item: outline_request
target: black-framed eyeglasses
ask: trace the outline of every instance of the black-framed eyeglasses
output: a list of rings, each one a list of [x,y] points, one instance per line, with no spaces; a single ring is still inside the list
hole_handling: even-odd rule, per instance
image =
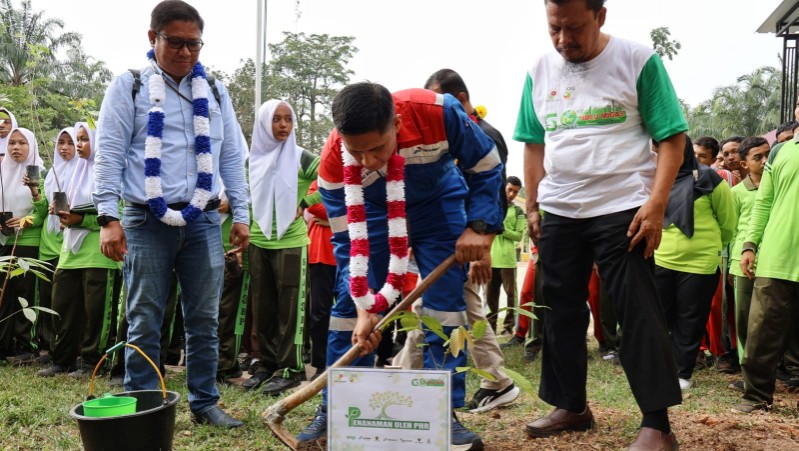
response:
[[[154,33],[164,39],[167,43],[170,48],[178,50],[182,49],[185,45],[190,52],[199,52],[205,43],[201,40],[195,41],[188,41],[180,39],[167,36],[159,32],[154,32]]]

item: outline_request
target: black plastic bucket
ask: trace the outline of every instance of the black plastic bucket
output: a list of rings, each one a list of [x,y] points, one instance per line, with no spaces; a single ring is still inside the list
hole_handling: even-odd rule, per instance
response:
[[[71,409],[70,415],[77,419],[84,448],[88,451],[114,450],[112,451],[171,450],[173,439],[177,405],[181,397],[178,392],[168,391],[165,400],[163,390],[145,390],[119,393],[114,396],[131,396],[137,399],[136,413],[113,417],[84,417],[82,402]]]

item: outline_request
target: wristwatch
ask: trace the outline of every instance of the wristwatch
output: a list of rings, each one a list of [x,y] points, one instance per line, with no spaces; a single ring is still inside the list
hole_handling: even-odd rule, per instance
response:
[[[467,223],[467,226],[476,232],[482,234],[486,233],[486,231],[488,227],[487,223],[483,220],[481,219],[477,219]]]
[[[98,215],[96,219],[99,226],[103,227],[110,223],[115,221],[119,221],[119,219],[115,217],[107,215]]]

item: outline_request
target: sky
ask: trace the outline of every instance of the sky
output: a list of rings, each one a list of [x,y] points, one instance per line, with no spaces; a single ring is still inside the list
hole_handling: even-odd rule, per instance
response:
[[[284,31],[355,37],[354,44],[359,50],[347,66],[354,71],[352,82],[366,80],[381,83],[392,91],[422,86],[430,74],[444,67],[459,72],[468,86],[473,104],[487,107],[487,120],[502,133],[509,147],[508,175],[522,176],[522,144],[512,140],[524,76],[536,56],[552,50],[546,24],[543,0],[503,0],[491,2],[472,0],[407,0],[399,1],[337,0],[267,0],[267,43],[280,43]],[[765,65],[779,66],[783,39],[755,32],[782,0],[608,0],[605,33],[651,45],[650,29],[668,26],[672,38],[683,44],[676,58],[664,61],[678,96],[692,106],[711,97],[714,89],[735,83],[737,78]],[[145,66],[150,12],[158,0],[113,1],[103,0],[32,0],[33,9],[65,21],[64,31],[81,32],[83,47],[89,55],[104,62],[114,74]],[[187,0],[196,7],[206,22],[200,61],[215,69],[231,74],[246,58],[256,58],[256,0]]]

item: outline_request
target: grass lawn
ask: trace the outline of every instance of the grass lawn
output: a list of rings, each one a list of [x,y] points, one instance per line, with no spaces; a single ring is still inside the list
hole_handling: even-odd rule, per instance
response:
[[[600,359],[592,339],[589,364],[588,397],[597,421],[595,430],[553,438],[532,440],[526,437],[523,426],[552,408],[529,394],[524,394],[512,405],[483,414],[460,414],[462,422],[481,434],[489,450],[575,449],[622,450],[635,438],[640,416],[621,368]],[[771,413],[744,415],[731,413],[739,394],[725,387],[738,376],[721,375],[710,368],[695,372],[693,388],[686,392],[683,404],[670,410],[670,416],[682,450],[746,450],[777,449],[781,451],[799,450],[799,394],[789,392],[778,383],[775,408]],[[84,401],[88,391],[88,381],[76,381],[64,376],[52,378],[38,378],[33,375],[39,368],[2,366],[0,370],[0,450],[56,450],[81,449],[81,442],[77,422],[67,414],[73,406]],[[255,449],[274,450],[284,449],[265,426],[261,414],[273,400],[258,393],[246,393],[236,387],[221,386],[222,407],[245,422],[245,427],[231,431],[191,424],[187,405],[184,373],[170,369],[167,380],[168,389],[181,392],[173,449],[187,450]],[[527,364],[523,363],[521,347],[506,351],[507,366],[524,375],[537,387],[540,371],[540,360]],[[297,432],[311,419],[319,397],[290,412],[284,424],[290,431]],[[103,378],[96,383],[96,393],[122,391],[108,386],[107,379]],[[469,374],[467,391],[469,398],[478,389],[479,380]]]

